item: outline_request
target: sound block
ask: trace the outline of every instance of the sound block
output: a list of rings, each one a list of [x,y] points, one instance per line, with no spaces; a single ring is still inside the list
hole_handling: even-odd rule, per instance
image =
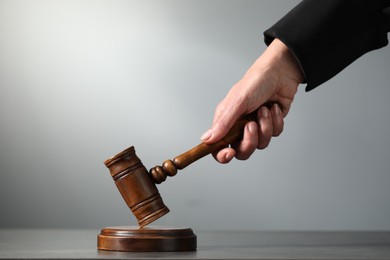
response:
[[[98,236],[97,243],[97,248],[100,250],[137,252],[161,252],[184,251],[196,251],[197,245],[197,237],[190,228],[158,227],[147,227],[141,228],[137,226],[119,226],[115,227],[109,227],[103,228]]]

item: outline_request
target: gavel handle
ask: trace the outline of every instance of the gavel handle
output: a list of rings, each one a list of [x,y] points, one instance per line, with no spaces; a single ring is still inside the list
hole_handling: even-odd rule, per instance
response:
[[[245,125],[250,121],[255,120],[256,116],[252,113],[239,120],[235,123],[227,134],[219,141],[215,143],[211,144],[201,143],[190,150],[176,157],[172,160],[168,160],[164,161],[163,165],[154,167],[150,171],[150,175],[154,182],[158,184],[166,180],[167,176],[172,176],[176,175],[177,171],[182,169],[201,158],[209,154],[219,150],[225,147],[234,142],[238,141],[242,138]]]
[[[230,130],[222,139],[215,143],[211,144],[201,143],[188,151],[176,157],[172,160],[176,167],[180,170],[186,167],[192,163],[213,152],[218,151],[232,143],[238,141],[242,138],[245,125],[250,121],[254,120],[254,115],[249,115],[243,118],[242,118],[235,123]]]

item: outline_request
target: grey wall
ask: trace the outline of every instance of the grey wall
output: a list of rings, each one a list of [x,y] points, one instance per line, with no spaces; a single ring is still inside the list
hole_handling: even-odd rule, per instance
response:
[[[0,1],[0,10],[0,227],[42,227],[97,228],[114,225],[134,225],[135,221],[119,194],[103,163],[105,159],[133,144],[145,166],[149,168],[181,153],[198,144],[200,135],[210,126],[215,106],[265,48],[261,34],[299,1],[157,1]],[[366,55],[333,79],[311,93],[305,93],[302,85],[288,117],[283,135],[273,140],[269,149],[257,152],[247,161],[235,161],[227,165],[219,165],[210,156],[197,162],[158,187],[171,213],[158,221],[158,225],[189,226],[196,229],[315,230],[390,230],[390,116],[390,72],[390,51],[388,47]]]

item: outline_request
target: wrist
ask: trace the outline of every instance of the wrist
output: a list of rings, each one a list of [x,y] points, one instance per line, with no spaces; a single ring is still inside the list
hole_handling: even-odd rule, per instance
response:
[[[298,61],[289,49],[283,42],[276,38],[275,38],[260,58],[259,62],[268,67],[276,70],[293,80],[298,84],[302,83],[304,80],[304,74]]]

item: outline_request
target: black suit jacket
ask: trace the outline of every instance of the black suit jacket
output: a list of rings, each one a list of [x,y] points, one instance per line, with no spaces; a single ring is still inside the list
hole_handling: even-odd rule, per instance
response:
[[[311,90],[328,80],[334,76],[365,53],[386,46],[388,43],[387,34],[390,30],[390,0],[303,0],[280,20],[270,28],[264,32],[265,42],[268,46],[274,38],[278,38],[286,44],[297,59],[305,76],[305,81],[307,84],[306,91]]]

